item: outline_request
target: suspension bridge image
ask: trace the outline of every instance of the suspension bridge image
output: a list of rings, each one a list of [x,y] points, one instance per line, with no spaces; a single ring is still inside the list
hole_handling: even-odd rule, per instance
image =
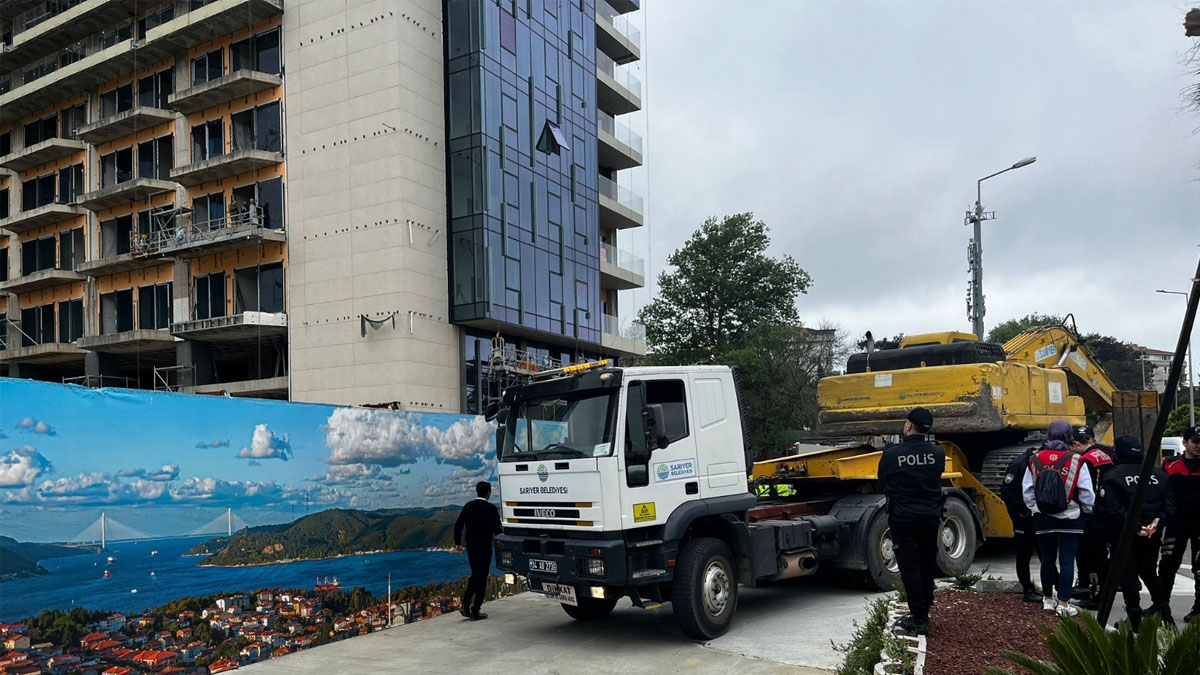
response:
[[[225,512],[210,521],[182,534],[160,535],[153,535],[107,516],[105,512],[101,513],[99,518],[68,542],[75,544],[99,544],[102,549],[110,542],[122,542],[224,534],[228,536],[250,526],[228,507]]]

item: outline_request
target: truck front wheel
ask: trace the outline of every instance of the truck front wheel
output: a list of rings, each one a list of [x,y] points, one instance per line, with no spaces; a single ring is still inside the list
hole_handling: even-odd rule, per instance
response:
[[[868,530],[866,545],[866,557],[867,569],[863,575],[864,585],[883,591],[891,591],[900,580],[899,568],[886,514],[881,511],[873,520]]]
[[[736,572],[731,551],[723,541],[709,537],[699,537],[686,542],[680,552],[676,563],[672,593],[673,612],[682,630],[691,637],[705,641],[719,636],[728,630],[735,612],[738,592]]]
[[[939,546],[937,558],[937,564],[942,576],[954,576],[966,573],[973,563],[977,544],[975,523],[969,509],[960,499],[948,498],[946,502],[946,512],[939,531]]]
[[[602,599],[590,598],[579,598],[577,606],[565,604],[560,605],[571,618],[581,621],[592,621],[606,618],[613,610],[617,601],[616,597]]]

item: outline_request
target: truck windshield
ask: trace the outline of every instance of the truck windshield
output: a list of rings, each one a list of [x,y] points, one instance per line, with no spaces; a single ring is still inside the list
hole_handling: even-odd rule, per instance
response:
[[[508,418],[504,442],[500,450],[500,461],[531,461],[541,459],[555,459],[609,456],[612,452],[613,416],[614,395],[608,392],[600,393],[583,393],[576,395],[557,396],[519,402],[513,405]]]

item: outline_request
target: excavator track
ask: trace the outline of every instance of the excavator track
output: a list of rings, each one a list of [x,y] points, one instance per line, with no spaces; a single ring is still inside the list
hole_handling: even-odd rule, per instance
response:
[[[1004,447],[993,450],[986,455],[982,466],[977,475],[981,483],[993,493],[998,494],[1003,483],[1006,470],[1011,461],[1022,454],[1028,448],[1034,446],[1034,441],[1022,445]]]

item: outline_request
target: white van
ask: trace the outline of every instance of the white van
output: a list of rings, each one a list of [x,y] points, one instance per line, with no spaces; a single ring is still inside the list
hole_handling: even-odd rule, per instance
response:
[[[1164,437],[1161,442],[1162,458],[1164,460],[1170,459],[1175,457],[1182,453],[1184,448],[1182,437]]]

